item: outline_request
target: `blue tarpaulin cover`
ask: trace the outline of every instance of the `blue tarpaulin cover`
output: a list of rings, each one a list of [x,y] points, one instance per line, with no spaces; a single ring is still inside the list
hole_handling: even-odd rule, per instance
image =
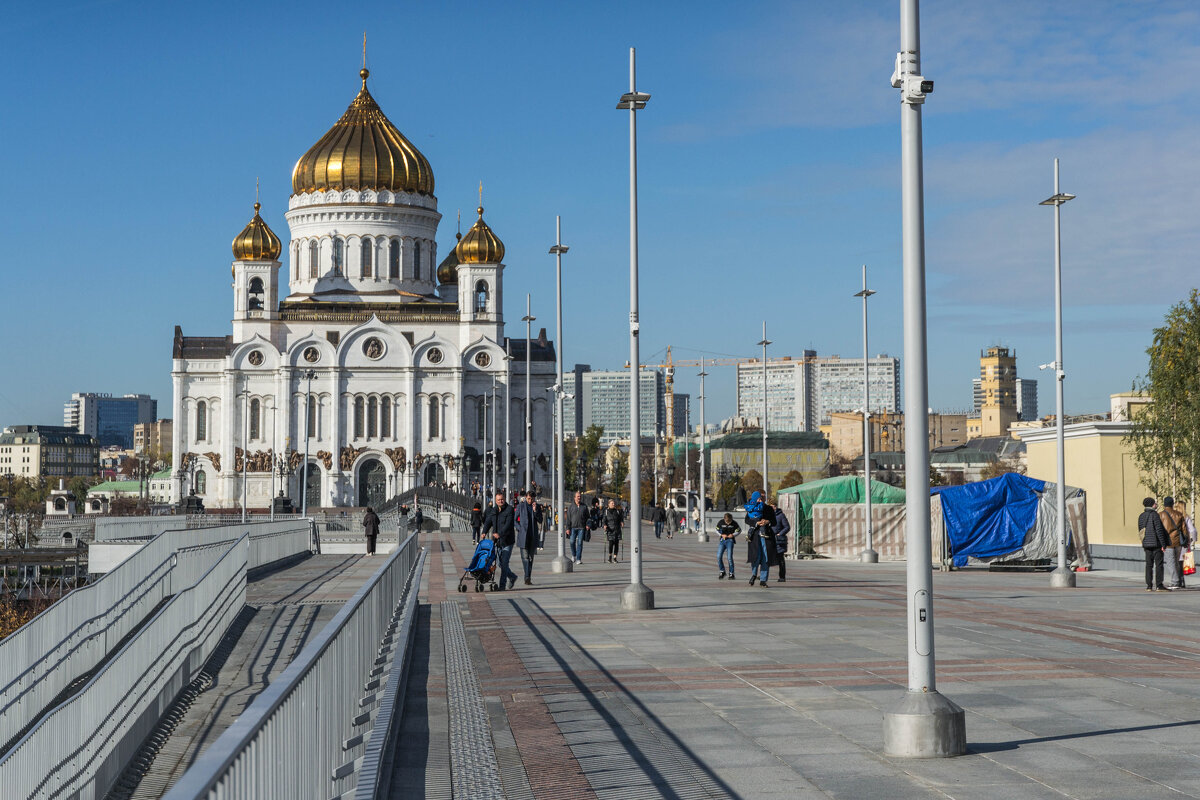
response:
[[[983,558],[1001,556],[1023,548],[1028,533],[1036,523],[1040,496],[1047,482],[1012,473],[1006,473],[995,478],[960,486],[931,488],[931,494],[939,494],[955,566],[965,566],[968,557]]]

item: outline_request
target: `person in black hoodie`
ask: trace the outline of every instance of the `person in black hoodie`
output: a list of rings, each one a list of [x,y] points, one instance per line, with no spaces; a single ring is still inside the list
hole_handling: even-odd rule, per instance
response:
[[[480,539],[480,532],[483,520],[483,511],[480,502],[476,501],[471,510],[470,519],[470,523],[473,539],[473,543],[478,543]]]
[[[505,502],[504,492],[498,492],[495,496],[495,503],[484,517],[481,533],[486,534],[494,529],[498,534],[499,561],[501,570],[499,589],[503,590],[514,587],[518,576],[510,568],[509,564],[516,539],[515,532],[513,507]]]
[[[376,543],[379,532],[379,527],[380,521],[378,516],[371,507],[367,507],[363,520],[363,524],[366,540],[366,551],[367,555],[374,555],[376,551]]]
[[[1164,550],[1170,546],[1170,538],[1156,509],[1157,505],[1154,498],[1148,497],[1143,500],[1144,512],[1139,516],[1138,525],[1145,556],[1145,571],[1146,591],[1166,590],[1163,580],[1164,576]]]

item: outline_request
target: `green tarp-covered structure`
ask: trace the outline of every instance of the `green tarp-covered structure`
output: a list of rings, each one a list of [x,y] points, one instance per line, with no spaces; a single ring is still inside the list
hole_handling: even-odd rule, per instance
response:
[[[801,484],[780,490],[780,504],[786,509],[793,504],[784,499],[793,495],[795,504],[791,510],[796,513],[793,525],[797,537],[812,537],[813,504],[857,504],[865,502],[865,481],[863,477],[849,476],[838,476]],[[904,504],[906,491],[874,479],[871,483],[871,501],[876,504]]]

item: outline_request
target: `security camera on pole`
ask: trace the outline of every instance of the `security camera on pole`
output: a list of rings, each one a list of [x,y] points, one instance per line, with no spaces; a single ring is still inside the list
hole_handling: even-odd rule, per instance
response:
[[[556,257],[556,282],[557,304],[556,329],[557,382],[554,388],[554,397],[557,428],[555,434],[556,473],[554,477],[556,489],[555,514],[558,520],[557,531],[557,556],[551,561],[551,571],[555,573],[573,572],[573,560],[565,555],[565,510],[564,453],[563,402],[564,398],[562,300],[562,256],[570,249],[561,243],[561,217],[556,216],[556,243],[548,252]]]
[[[934,85],[920,74],[918,0],[901,0],[901,52],[897,54],[892,86],[901,90],[903,307],[904,311],[905,454],[907,479],[906,508],[908,687],[902,700],[885,713],[883,732],[884,753],[889,756],[919,758],[959,756],[967,751],[964,710],[937,691],[935,674],[934,621],[932,597],[931,530],[929,495],[928,407],[921,106]]]
[[[637,170],[636,112],[645,106],[651,95],[637,92],[635,77],[635,49],[630,47],[630,90],[622,95],[617,105],[617,110],[628,110],[630,115],[630,289],[630,424],[631,439],[630,468],[630,545],[631,583],[621,594],[621,606],[627,610],[646,610],[654,607],[654,593],[642,582],[641,515],[640,409],[639,404],[640,373],[638,285]]]

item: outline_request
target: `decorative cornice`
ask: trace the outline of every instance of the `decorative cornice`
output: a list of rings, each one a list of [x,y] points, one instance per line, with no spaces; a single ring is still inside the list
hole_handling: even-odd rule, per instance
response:
[[[406,192],[396,192],[388,190],[349,190],[338,190],[316,191],[293,195],[289,199],[288,210],[309,206],[346,205],[382,205],[411,206],[436,211],[437,203],[435,196]]]

